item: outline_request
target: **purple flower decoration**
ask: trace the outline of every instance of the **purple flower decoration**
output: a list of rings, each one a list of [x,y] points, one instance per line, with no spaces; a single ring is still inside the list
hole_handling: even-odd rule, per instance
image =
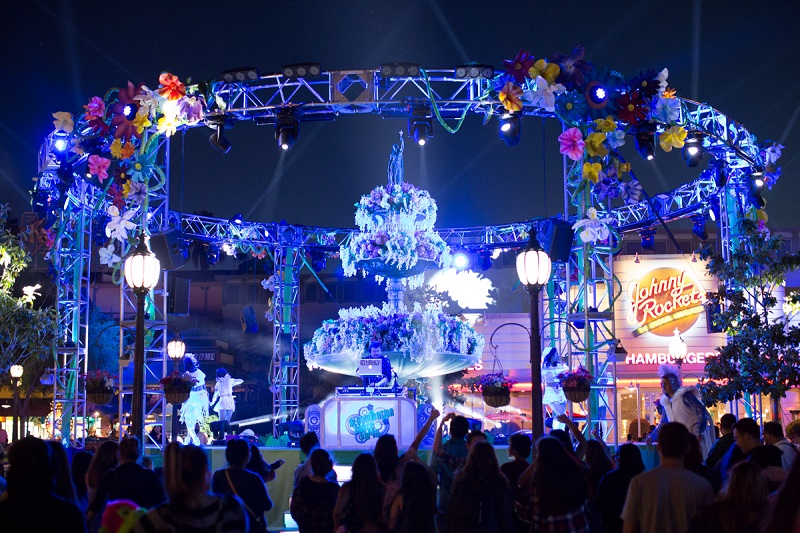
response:
[[[569,56],[559,53],[553,54],[550,61],[559,65],[561,70],[556,82],[562,84],[569,90],[583,87],[584,83],[584,76],[592,71],[593,68],[591,64],[583,60],[585,49],[582,45],[577,45]]]

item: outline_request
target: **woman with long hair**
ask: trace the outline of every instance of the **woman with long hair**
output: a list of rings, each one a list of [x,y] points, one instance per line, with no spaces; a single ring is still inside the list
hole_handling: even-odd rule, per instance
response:
[[[465,466],[457,474],[452,485],[450,506],[448,513],[448,525],[453,533],[488,532],[507,532],[513,530],[513,508],[511,491],[507,480],[500,470],[494,449],[488,442],[478,441],[471,445]]]
[[[693,521],[689,528],[689,533],[727,533],[754,532],[758,531],[769,497],[767,482],[759,466],[753,462],[746,461],[739,463],[732,468],[728,480],[717,501],[705,507]],[[791,528],[785,529],[774,529],[769,531],[796,531]]]
[[[375,460],[371,454],[363,453],[357,456],[352,466],[352,476],[350,481],[343,484],[339,491],[336,505],[333,512],[334,518],[334,530],[338,532],[343,531],[350,533],[385,533],[386,527],[382,517],[382,510],[385,494],[385,486],[380,477]]]
[[[531,485],[532,511],[531,518],[535,530],[541,533],[552,532],[563,532],[584,533],[588,531],[588,524],[585,509],[589,495],[589,489],[585,468],[564,447],[558,440],[551,437],[543,437],[536,442],[537,457]]]
[[[397,533],[434,533],[435,529],[436,501],[436,485],[431,481],[428,471],[424,465],[414,462],[408,462],[403,469],[402,482],[399,490],[392,502],[389,521],[388,523],[390,531]]]
[[[778,491],[774,494],[761,531],[768,533],[777,532],[800,531],[800,459],[795,459],[793,465]],[[788,435],[794,428],[787,428]]]
[[[211,479],[207,455],[201,448],[193,445],[184,446],[174,441],[166,447],[164,455],[164,482],[169,502],[152,509],[139,520],[134,528],[134,532],[141,533],[156,531],[178,531],[189,532],[212,531],[248,531],[249,525],[248,516],[240,499],[232,495],[214,495],[209,493]]]
[[[622,533],[624,523],[620,517],[627,495],[629,485],[632,478],[645,470],[640,449],[634,444],[628,443],[620,446],[617,456],[617,468],[611,470],[602,478],[598,486],[594,503],[594,508],[601,513],[604,533]]]
[[[85,481],[87,493],[87,502],[91,504],[102,479],[107,473],[118,466],[119,462],[119,444],[115,441],[105,441],[99,447],[92,458],[85,476]],[[97,521],[99,525],[99,517]]]
[[[71,471],[71,476],[74,487],[75,487],[76,499],[81,510],[85,514],[88,508],[88,498],[86,482],[86,474],[93,458],[93,454],[88,451],[78,451],[72,456]]]

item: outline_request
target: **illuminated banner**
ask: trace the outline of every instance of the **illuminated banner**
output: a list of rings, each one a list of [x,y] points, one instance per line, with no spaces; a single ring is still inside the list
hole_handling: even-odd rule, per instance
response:
[[[685,331],[694,325],[700,313],[704,311],[705,292],[700,285],[687,274],[686,270],[681,270],[671,267],[661,267],[648,272],[643,276],[630,282],[627,291],[629,302],[626,314],[627,323],[635,327],[632,336],[637,337],[645,333],[666,337],[672,336],[676,327],[681,331]]]
[[[664,352],[652,353],[637,353],[629,352],[625,359],[625,364],[635,364],[639,365],[644,364],[650,365],[675,364],[676,362],[675,358],[669,354]],[[682,364],[693,364],[704,365],[706,357],[714,355],[718,352],[713,351],[711,352],[687,352],[686,356]]]
[[[370,396],[340,396],[328,400],[322,407],[323,428],[321,442],[323,447],[336,447],[369,449],[373,448],[377,439],[382,435],[391,434],[395,436],[400,447],[410,446],[416,434],[416,405],[412,400],[405,398]]]

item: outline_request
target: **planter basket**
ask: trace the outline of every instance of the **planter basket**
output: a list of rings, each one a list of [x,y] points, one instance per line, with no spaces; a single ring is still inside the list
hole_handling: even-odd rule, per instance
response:
[[[485,404],[495,408],[506,406],[510,404],[510,390],[506,390],[503,392],[495,392],[495,391],[483,393],[483,399]]]
[[[590,386],[581,386],[577,387],[563,387],[564,395],[568,401],[575,403],[579,403],[584,401],[588,399],[590,392]]]
[[[165,390],[164,394],[166,401],[171,404],[176,405],[181,404],[188,400],[191,392],[176,391],[166,392]]]
[[[112,398],[114,397],[114,393],[111,391],[105,391],[101,392],[87,392],[86,396],[86,400],[90,403],[97,405],[105,405],[111,402]]]

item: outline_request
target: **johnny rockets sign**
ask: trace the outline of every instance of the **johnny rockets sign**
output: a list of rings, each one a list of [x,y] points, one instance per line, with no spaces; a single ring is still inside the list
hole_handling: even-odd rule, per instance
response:
[[[670,267],[662,267],[650,271],[640,278],[630,282],[627,291],[630,304],[627,310],[626,317],[628,324],[634,326],[633,335],[637,337],[645,333],[651,333],[658,336],[667,337],[672,336],[675,328],[684,331],[696,323],[699,314],[704,311],[705,291],[687,275],[686,271]]]

